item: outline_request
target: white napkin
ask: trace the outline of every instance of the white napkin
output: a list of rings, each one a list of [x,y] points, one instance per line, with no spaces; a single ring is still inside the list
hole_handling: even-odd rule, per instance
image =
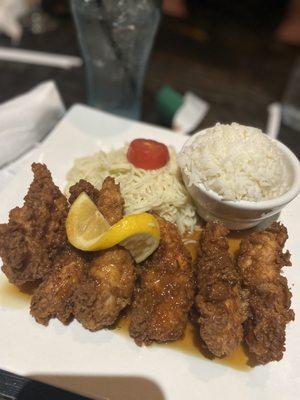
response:
[[[65,107],[62,100],[55,83],[52,81],[48,81],[39,85],[29,92],[0,105],[0,169],[0,185],[5,183],[9,177],[16,173],[21,166],[22,161],[9,165],[11,162],[16,160],[22,155],[25,163],[27,158],[26,152],[38,146],[38,143],[50,132],[65,113]]]
[[[39,85],[29,92],[0,105],[0,167],[9,162],[15,159],[38,142],[42,140],[57,123],[65,113],[65,108],[54,81],[49,81]]]
[[[19,18],[29,13],[31,8],[39,3],[42,0],[0,0],[0,31],[11,37],[13,41],[17,42],[20,40],[22,33],[22,27],[19,22]]]
[[[209,104],[202,99],[198,96],[191,92],[186,92],[183,98],[183,102],[182,106],[178,109],[173,118],[172,125],[172,129],[178,133],[184,134],[186,135],[196,129],[201,122],[204,118],[209,108]]]

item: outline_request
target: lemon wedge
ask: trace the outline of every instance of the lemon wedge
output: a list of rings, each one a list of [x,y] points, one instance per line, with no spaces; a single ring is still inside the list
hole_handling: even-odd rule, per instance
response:
[[[66,222],[66,229],[68,238],[71,244],[77,248],[86,251],[94,251],[107,249],[119,244],[126,248],[131,254],[137,263],[142,262],[157,249],[160,239],[160,230],[159,225],[155,217],[148,213],[144,213],[126,216],[111,227],[86,193],[82,193],[76,200],[71,207]]]
[[[141,213],[143,214],[130,215],[126,216],[107,230],[104,234],[100,235],[95,242],[92,250],[100,250],[112,247],[115,245],[119,244],[126,248],[131,254],[137,263],[139,263],[143,261],[157,249],[160,239],[160,229],[157,221],[155,217],[148,213]]]
[[[66,221],[66,231],[69,242],[78,249],[88,251],[93,245],[96,239],[110,228],[110,224],[108,223],[95,204],[85,192],[82,192],[71,206]]]

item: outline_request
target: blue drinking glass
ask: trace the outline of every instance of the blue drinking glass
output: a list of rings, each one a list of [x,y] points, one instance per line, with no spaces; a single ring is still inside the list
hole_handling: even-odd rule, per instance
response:
[[[99,109],[132,119],[139,119],[141,114],[141,105],[143,86],[145,73],[150,54],[161,17],[161,2],[156,0],[71,0],[72,10],[76,25],[80,45],[85,64],[88,104]]]

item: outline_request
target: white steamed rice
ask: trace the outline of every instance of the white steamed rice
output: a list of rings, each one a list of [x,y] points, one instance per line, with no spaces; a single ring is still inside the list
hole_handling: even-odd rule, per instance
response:
[[[225,200],[240,200],[255,201],[268,200],[281,195],[289,189],[290,183],[289,174],[280,149],[275,143],[258,129],[237,124],[225,125],[217,123],[214,127],[207,129],[206,133],[197,137],[190,146],[186,146],[180,155],[179,162],[189,178],[189,184],[203,184],[207,190],[211,190],[217,193]]]

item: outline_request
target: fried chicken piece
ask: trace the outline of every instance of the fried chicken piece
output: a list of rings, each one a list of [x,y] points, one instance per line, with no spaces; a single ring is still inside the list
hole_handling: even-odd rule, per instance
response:
[[[133,259],[128,251],[120,247],[115,247],[102,252],[98,252],[93,255],[89,265],[90,269],[85,282],[78,286],[73,297],[75,318],[86,328],[92,331],[95,331],[107,326],[111,326],[117,319],[120,313],[131,301],[133,291],[135,282],[135,267]],[[100,192],[92,185],[86,181],[82,180],[70,188],[70,200],[72,203],[82,191],[85,191],[97,205],[99,209],[110,224],[114,224],[122,218],[124,201],[121,195],[120,188],[111,177],[107,177],[104,181]]]
[[[88,258],[88,254],[85,261],[76,251],[72,246],[68,246],[66,253],[55,265],[55,270],[38,288],[33,295],[31,303],[31,315],[41,324],[47,325],[51,318],[58,318],[62,323],[66,324],[71,320],[74,315],[74,294],[87,278]],[[92,200],[96,203],[99,197],[99,192],[95,187],[85,180],[81,180],[70,188],[70,194],[69,202],[72,204],[83,191],[87,193]]]
[[[238,260],[238,265],[240,269],[244,286],[249,292],[249,304],[250,314],[244,326],[246,343],[248,347],[250,355],[255,363],[265,364],[271,361],[278,361],[282,359],[285,348],[285,329],[288,322],[294,319],[294,312],[290,309],[291,303],[291,293],[288,287],[286,278],[281,275],[281,267],[291,265],[289,252],[283,253],[283,249],[285,242],[288,237],[286,228],[281,223],[273,223],[270,228],[263,231],[255,232],[242,240]]]
[[[237,270],[229,254],[229,245],[226,237],[229,232],[222,224],[215,222],[208,222],[205,228],[200,241],[200,247],[199,256],[197,264],[197,284],[198,292],[195,303],[199,315],[200,335],[208,349],[214,356],[221,357],[231,354],[241,344],[243,337],[243,323],[246,318],[247,305],[240,284],[240,278]]]
[[[21,286],[27,282],[43,279],[52,270],[57,258],[65,248],[67,244],[67,240],[65,230],[65,221],[68,210],[68,206],[67,199],[63,196],[58,187],[54,185],[50,173],[45,165],[35,163],[31,165],[34,175],[34,179],[25,198],[23,207],[17,207],[10,211],[8,224],[0,224],[0,255],[3,261],[3,265],[2,269],[11,283]]]
[[[100,211],[105,217],[111,226],[117,222],[122,219],[123,215],[124,207],[124,200],[121,194],[120,185],[115,183],[115,180],[111,177],[107,177],[104,181],[101,188],[98,200],[97,205]]]
[[[106,218],[110,225],[112,225],[119,221],[123,216],[124,201],[120,191],[119,183],[117,185],[112,177],[107,177],[103,182],[102,187],[100,191],[96,189],[93,185],[86,181],[82,179],[74,185],[69,189],[70,195],[69,201],[71,205],[83,190],[93,201],[97,206],[100,211]]]
[[[83,191],[84,192],[90,197],[92,201],[96,204],[98,203],[99,196],[100,194],[99,190],[95,188],[92,184],[83,179],[80,180],[80,181],[69,188],[70,196],[68,200],[71,205]]]
[[[34,293],[31,302],[31,313],[38,323],[48,325],[49,320],[52,318],[58,318],[62,323],[66,324],[70,322],[74,314],[74,308],[73,295],[79,284],[85,279],[86,267],[84,260],[73,249],[64,255],[56,266],[54,271],[44,280]]]
[[[136,290],[129,330],[130,334],[138,345],[146,344],[147,345],[154,341],[161,342],[176,340],[183,336],[185,328],[187,323],[189,311],[192,305],[194,292],[194,280],[193,271],[190,258],[184,246],[176,226],[157,216],[161,232],[161,240],[158,249],[141,265],[140,284]]]
[[[79,286],[74,296],[75,314],[76,319],[87,329],[92,331],[96,331],[104,327],[113,325],[117,319],[120,313],[131,301],[133,291],[135,282],[135,268],[133,260],[128,251],[120,247],[116,247],[99,253],[92,261],[90,266],[89,277],[86,282]]]

